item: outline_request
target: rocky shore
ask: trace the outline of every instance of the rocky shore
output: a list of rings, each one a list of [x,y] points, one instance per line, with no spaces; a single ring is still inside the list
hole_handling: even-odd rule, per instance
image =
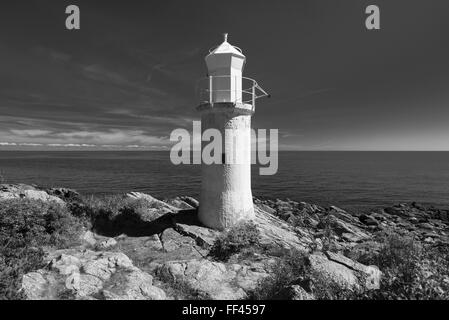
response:
[[[349,212],[334,206],[326,208],[311,204],[289,200],[255,198],[256,218],[251,227],[245,226],[236,231],[231,230],[223,233],[203,227],[196,218],[197,200],[187,196],[160,200],[146,194],[133,192],[119,197],[119,201],[98,201],[79,195],[76,191],[60,188],[46,189],[25,185],[0,185],[0,215],[14,211],[1,209],[21,202],[34,203],[49,203],[61,207],[83,223],[76,236],[78,241],[64,247],[44,246],[41,267],[22,274],[18,291],[24,299],[250,299],[261,297],[259,291],[266,291],[269,284],[279,286],[270,298],[303,300],[321,298],[320,281],[337,286],[342,293],[358,292],[368,297],[369,293],[380,290],[385,272],[365,258],[383,251],[383,244],[379,239],[388,235],[407,236],[423,246],[442,247],[447,248],[449,244],[449,211],[412,203],[364,212]],[[276,272],[280,265],[289,266],[300,259],[305,271],[291,279],[283,278]],[[223,258],[213,254],[219,245],[222,253],[224,242],[230,254]],[[445,296],[449,278],[443,278],[447,283],[440,288]],[[286,262],[285,256],[294,257]]]

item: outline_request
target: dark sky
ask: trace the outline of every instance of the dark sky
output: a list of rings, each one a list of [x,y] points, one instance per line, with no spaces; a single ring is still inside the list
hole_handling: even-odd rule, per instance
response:
[[[206,74],[204,58],[209,48],[222,42],[222,32],[229,32],[229,42],[242,48],[247,58],[245,76],[254,78],[273,95],[271,99],[259,100],[253,120],[254,128],[279,128],[280,149],[307,150],[449,150],[449,2],[445,0],[423,0],[365,1],[361,0],[229,1],[88,1],[74,0],[8,1],[2,0],[0,6],[0,149],[51,149],[70,144],[74,148],[120,148],[160,149],[168,146],[170,132],[178,127],[192,128],[192,120],[199,120],[195,90],[196,80]],[[370,4],[379,5],[381,13],[381,31],[368,31],[365,27],[365,7]],[[81,12],[81,31],[65,30],[65,7],[70,4],[79,5]]]

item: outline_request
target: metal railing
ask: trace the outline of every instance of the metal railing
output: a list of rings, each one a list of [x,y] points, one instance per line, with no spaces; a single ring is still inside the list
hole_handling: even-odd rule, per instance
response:
[[[256,100],[263,97],[270,97],[270,95],[253,79],[245,77],[225,75],[223,76],[211,76],[202,78],[198,80],[196,88],[197,95],[201,104],[211,104],[221,102],[227,102],[248,104],[252,105],[254,110]],[[224,88],[226,89],[218,89],[217,87]],[[229,89],[225,87],[229,85]]]

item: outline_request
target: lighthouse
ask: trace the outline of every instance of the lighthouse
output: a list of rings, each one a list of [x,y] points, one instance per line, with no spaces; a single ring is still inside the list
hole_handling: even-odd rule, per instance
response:
[[[219,230],[223,230],[243,221],[251,220],[255,217],[251,186],[251,118],[255,111],[255,99],[269,95],[252,79],[243,77],[243,70],[246,62],[246,58],[241,49],[232,45],[228,42],[228,35],[224,34],[223,42],[218,46],[212,49],[205,58],[209,76],[202,80],[200,87],[201,102],[197,109],[201,115],[201,130],[203,135],[210,129],[214,129],[220,132],[222,148],[221,161],[212,163],[202,162],[201,167],[202,180],[201,187],[200,204],[198,213],[199,219],[205,226]],[[202,149],[206,148],[206,142],[202,141]]]

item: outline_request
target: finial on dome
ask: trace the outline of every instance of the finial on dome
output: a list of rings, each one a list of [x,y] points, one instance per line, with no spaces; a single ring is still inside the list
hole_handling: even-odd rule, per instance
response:
[[[228,37],[228,33],[224,33],[223,35],[224,39],[224,42],[227,42]]]

